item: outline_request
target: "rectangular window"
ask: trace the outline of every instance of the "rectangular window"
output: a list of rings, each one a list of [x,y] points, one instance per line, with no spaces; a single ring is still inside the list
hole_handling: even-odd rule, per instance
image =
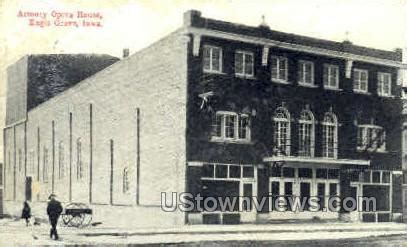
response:
[[[250,120],[248,115],[244,114],[238,114],[231,112],[217,112],[214,117],[212,125],[212,140],[227,140],[246,141],[250,141]]]
[[[253,178],[254,176],[254,167],[252,166],[243,166],[243,178]]]
[[[225,138],[234,138],[235,136],[235,129],[236,119],[236,115],[225,115]]]
[[[204,46],[203,51],[203,69],[205,72],[216,73],[221,73],[222,71],[222,49],[218,47],[210,46]]]
[[[375,183],[380,183],[381,172],[379,171],[373,171],[372,174],[372,182]]]
[[[239,139],[249,139],[249,130],[250,132],[249,123],[249,117],[246,115],[241,114],[239,118],[239,126],[238,124],[239,132]]]
[[[339,179],[339,169],[328,169],[328,179]]]
[[[385,131],[382,127],[374,125],[359,125],[358,127],[357,144],[357,149],[363,151],[385,151],[386,149],[386,135]]]
[[[300,60],[298,63],[298,80],[300,84],[314,85],[314,63],[309,61],[304,61]]]
[[[312,169],[308,168],[299,168],[298,171],[298,177],[301,178],[312,178],[312,173],[313,175]]]
[[[371,182],[371,171],[364,171],[362,174],[362,182],[369,183]]]
[[[216,165],[215,168],[215,178],[227,178],[227,172],[228,166],[226,165]]]
[[[354,69],[353,76],[353,88],[355,92],[368,92],[368,70]]]
[[[330,89],[338,89],[339,87],[339,67],[335,65],[324,64],[323,79],[324,87]]]
[[[327,177],[327,169],[322,169],[322,168],[320,169],[316,169],[316,178],[322,179],[326,179]]]
[[[125,169],[124,167],[123,174],[123,185],[122,192],[125,193],[129,191],[130,187],[129,175],[129,171],[127,167]]]
[[[203,166],[202,173],[202,177],[210,178],[214,178],[214,165],[210,164],[204,164]]]
[[[273,177],[281,177],[281,167],[273,167],[271,168],[271,172],[270,176]]]
[[[253,68],[254,64],[254,60],[253,53],[250,52],[238,51],[235,54],[235,74],[239,76],[246,76],[250,77],[254,76],[254,70]]]
[[[386,171],[383,171],[382,174],[382,183],[390,183],[390,172]]]
[[[287,82],[288,78],[288,62],[287,58],[283,57],[277,57],[273,56],[275,57],[271,57],[271,79],[277,81],[283,82]]]
[[[293,178],[295,176],[295,172],[294,168],[284,167],[283,170],[283,177]]]
[[[383,96],[390,96],[391,94],[391,74],[389,73],[385,73],[379,72],[378,75],[378,82],[377,87],[378,95]]]
[[[231,165],[229,167],[229,177],[232,178],[240,178],[241,176],[241,166]]]

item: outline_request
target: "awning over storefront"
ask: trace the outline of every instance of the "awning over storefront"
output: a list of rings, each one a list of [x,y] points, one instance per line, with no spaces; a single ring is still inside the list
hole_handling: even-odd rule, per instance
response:
[[[285,156],[272,156],[270,157],[266,157],[262,160],[265,162],[296,162],[303,163],[322,164],[343,165],[351,165],[366,166],[370,166],[370,160],[366,160],[344,159],[333,159],[329,158],[311,157],[307,157]]]

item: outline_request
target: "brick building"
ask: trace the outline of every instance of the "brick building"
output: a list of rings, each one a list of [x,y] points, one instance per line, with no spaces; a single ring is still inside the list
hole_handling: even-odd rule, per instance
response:
[[[62,202],[85,202],[94,209],[95,219],[116,224],[137,225],[164,225],[194,223],[222,223],[255,222],[294,219],[342,219],[356,221],[388,221],[400,219],[402,212],[402,100],[402,50],[387,51],[357,46],[348,41],[335,42],[274,31],[264,24],[252,27],[205,18],[196,10],[184,14],[184,26],[145,49],[112,64],[98,72],[66,85],[56,92],[48,94],[47,86],[59,81],[59,76],[31,83],[30,55],[9,68],[6,127],[4,131],[5,145],[5,211],[12,214],[26,198],[31,200],[39,213],[49,193],[55,192]],[[269,199],[261,210],[255,210],[253,202],[240,201],[233,211],[164,212],[161,208],[161,192],[189,192],[195,195],[222,197],[244,196]],[[330,198],[357,198],[361,196],[376,197],[378,210],[366,213],[366,205],[357,205],[362,211],[347,212],[342,206],[339,211],[310,211],[308,203],[304,211],[275,211],[274,202],[279,198],[319,198],[319,206],[326,206]],[[30,94],[30,89],[42,91],[46,98],[31,100],[38,93]],[[81,67],[93,62],[86,61]]]

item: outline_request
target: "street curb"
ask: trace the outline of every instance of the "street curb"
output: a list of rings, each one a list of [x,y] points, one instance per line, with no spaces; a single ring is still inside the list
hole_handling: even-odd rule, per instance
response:
[[[154,232],[131,232],[133,233],[125,232],[115,232],[107,233],[109,232],[91,233],[80,233],[77,235],[89,237],[94,236],[143,236],[166,235],[175,235],[188,234],[192,235],[211,234],[238,234],[261,233],[303,233],[326,232],[339,232],[337,233],[346,232],[364,232],[368,231],[373,232],[381,232],[385,231],[389,232],[394,231],[406,231],[407,235],[407,229],[382,228],[366,229],[342,229],[321,229],[307,230],[308,229],[301,230],[259,230],[255,229],[251,230],[247,230],[243,231],[241,230],[215,231],[176,231]]]

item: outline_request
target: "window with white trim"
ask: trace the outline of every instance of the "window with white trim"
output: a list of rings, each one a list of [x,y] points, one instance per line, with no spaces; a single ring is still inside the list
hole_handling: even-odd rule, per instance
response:
[[[389,73],[378,72],[378,82],[377,87],[378,95],[383,96],[390,96],[391,94],[391,74]]]
[[[237,76],[241,76],[252,77],[254,76],[254,67],[253,69],[254,63],[254,57],[252,52],[240,51],[236,51],[235,56],[235,73]]]
[[[358,125],[357,144],[357,148],[358,150],[369,151],[385,151],[386,149],[386,135],[385,131],[382,127],[375,125]]]
[[[129,174],[129,170],[126,166],[123,170],[123,179],[122,183],[123,183],[122,191],[123,193],[127,193],[128,192],[130,188]]]
[[[368,70],[354,69],[353,74],[353,88],[355,92],[368,92]]]
[[[324,87],[330,89],[338,89],[339,87],[339,66],[335,65],[328,64],[324,64],[323,79]]]
[[[287,155],[287,157],[290,153],[290,115],[287,109],[283,107],[280,107],[276,109],[276,110],[273,117],[274,129],[273,141],[274,145],[274,153],[277,155]]]
[[[221,111],[217,111],[213,119],[212,130],[212,140],[221,140],[242,141],[250,141],[250,117],[246,114],[238,114],[233,112]]]
[[[202,171],[202,179],[207,180],[238,180],[246,178],[254,178],[254,165],[245,165],[225,164],[209,163],[207,164],[203,164]]]
[[[359,182],[364,183],[387,184],[390,184],[391,182],[391,173],[390,171],[382,170],[366,170],[362,173],[360,173],[359,178]]]
[[[309,111],[308,110],[304,110],[301,114],[299,121],[299,154],[300,156],[304,156],[313,157],[314,155],[314,118],[313,114]]]
[[[286,57],[271,56],[271,79],[277,81],[283,82],[287,82],[288,80],[288,61]]]
[[[205,72],[216,73],[221,73],[222,71],[222,49],[219,47],[205,45],[203,49],[203,69]]]
[[[323,129],[322,156],[328,158],[337,158],[337,147],[338,133],[337,135],[338,129],[338,125],[336,116],[332,113],[326,113],[323,120],[322,125]]]
[[[299,60],[298,63],[298,81],[300,84],[313,85],[314,85],[314,63],[309,61]]]

